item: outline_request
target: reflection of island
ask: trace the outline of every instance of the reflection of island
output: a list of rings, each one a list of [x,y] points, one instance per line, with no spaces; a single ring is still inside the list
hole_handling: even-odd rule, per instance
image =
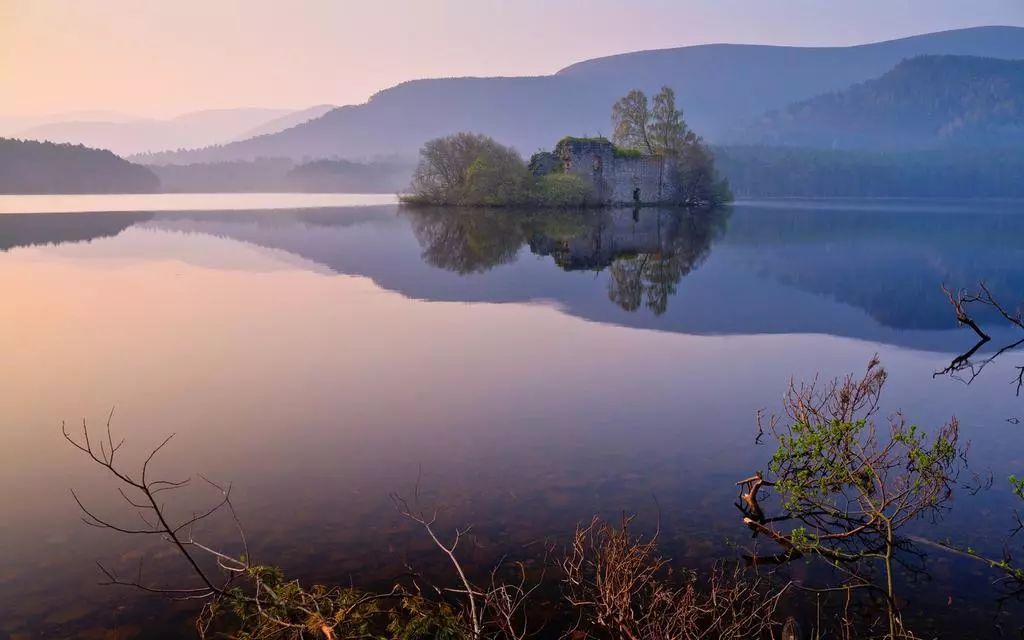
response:
[[[635,311],[642,305],[659,315],[665,312],[680,280],[700,265],[709,252],[712,241],[725,229],[726,209],[693,212],[676,209],[609,209],[592,211],[534,212],[445,208],[424,210],[415,209],[404,212],[410,221],[426,262],[434,266],[462,274],[480,273],[515,260],[524,241],[534,255],[551,257],[564,271],[609,271],[608,297],[626,311]]]
[[[428,300],[490,303],[545,301],[576,317],[631,327],[700,334],[827,333],[919,348],[955,350],[970,336],[951,335],[957,328],[939,284],[971,287],[983,278],[1002,299],[1019,300],[1024,287],[1024,219],[1011,204],[875,203],[818,204],[778,202],[769,206],[735,205],[727,219],[653,210],[596,212],[592,214],[492,211],[399,212],[394,206],[278,211],[0,216],[0,249],[110,237],[92,255],[126,253],[144,259],[161,245],[152,239],[174,237],[167,249],[177,260],[196,261],[202,256],[180,252],[195,234],[264,249],[273,261],[286,252],[303,260],[281,263],[284,268],[317,268],[370,278],[381,287],[409,297]],[[244,260],[221,264],[211,268],[246,268]],[[204,245],[202,255],[208,257],[213,245]]]
[[[66,243],[92,240],[98,238],[115,236],[129,227],[149,219],[152,214],[140,213],[77,213],[75,214],[8,214],[0,215],[0,251],[23,246]]]
[[[766,275],[778,283],[821,296],[825,296],[863,310],[882,325],[897,329],[938,330],[956,327],[941,285],[972,288],[983,279],[1000,299],[1018,301],[1024,293],[1024,223],[1020,202],[911,201],[898,203],[851,203],[777,202],[767,206],[743,208],[730,221],[729,232],[715,250],[733,253],[749,270]],[[998,314],[990,309],[978,311],[980,320],[995,320]]]
[[[508,210],[439,208],[419,208],[405,211],[417,240],[422,248],[424,261],[433,266],[461,274],[480,273],[487,271],[498,265],[510,263],[515,260],[523,241],[522,224],[527,214]]]

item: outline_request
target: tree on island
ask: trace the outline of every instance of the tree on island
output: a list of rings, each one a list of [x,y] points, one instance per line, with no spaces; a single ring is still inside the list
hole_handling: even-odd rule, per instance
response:
[[[680,186],[673,199],[684,205],[718,204],[732,199],[726,180],[719,178],[710,148],[686,125],[682,111],[676,107],[674,91],[665,85],[653,98],[653,106],[649,106],[647,97],[642,91],[634,89],[614,104],[612,110],[613,142],[617,147],[653,155],[661,155],[675,160],[671,167],[678,172],[675,182]]]
[[[403,201],[411,204],[500,206],[525,205],[560,207],[581,207],[588,204],[591,194],[587,184],[578,176],[558,172],[536,177],[515,150],[481,134],[458,133],[426,142],[421,151],[421,156],[412,178],[412,194],[403,197]]]
[[[450,206],[530,206],[578,208],[593,205],[616,204],[602,200],[602,188],[597,188],[590,173],[568,168],[559,151],[563,144],[581,140],[570,136],[560,142],[555,151],[534,154],[528,166],[515,150],[481,134],[457,133],[427,142],[421,150],[420,159],[413,176],[410,193],[401,197],[404,203]],[[689,207],[714,206],[732,199],[727,184],[718,177],[711,151],[697,135],[689,129],[676,105],[673,90],[664,86],[649,106],[647,98],[640,90],[633,90],[613,106],[614,146],[604,137],[589,141],[612,147],[613,154],[624,162],[634,162],[643,154],[661,156],[664,160],[662,178],[670,178],[674,189],[663,196],[659,186],[659,204],[674,204]]]

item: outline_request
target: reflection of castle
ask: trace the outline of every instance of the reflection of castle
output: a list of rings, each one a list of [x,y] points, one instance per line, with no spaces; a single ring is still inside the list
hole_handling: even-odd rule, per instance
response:
[[[531,251],[536,255],[551,256],[556,264],[567,271],[586,270],[609,271],[608,298],[626,311],[635,311],[643,305],[658,315],[664,313],[679,281],[701,264],[708,254],[716,231],[721,229],[724,218],[722,210],[710,210],[694,213],[671,209],[605,210],[580,217],[576,231],[566,233],[564,226],[545,224],[548,220],[542,219],[526,233]]]
[[[542,229],[528,238],[531,251],[536,255],[551,256],[557,265],[568,271],[581,270],[600,270],[610,266],[619,257],[634,257],[641,254],[668,255],[673,253],[673,243],[679,231],[681,215],[660,211],[634,211],[623,209],[601,211],[591,217],[578,235],[567,237],[545,235]]]
[[[440,208],[408,210],[414,232],[423,250],[423,258],[434,266],[461,273],[480,273],[515,260],[524,241],[535,255],[549,256],[565,271],[609,269],[608,297],[622,308],[632,311],[643,305],[658,314],[664,312],[678,282],[702,262],[710,250],[712,239],[724,226],[724,210],[704,210],[693,212],[676,208],[608,209],[581,211],[519,211]]]
[[[304,269],[320,265],[334,272],[369,277],[380,286],[418,299],[469,302],[555,301],[566,313],[596,321],[697,334],[824,333],[917,348],[950,350],[948,331],[958,331],[940,285],[973,287],[982,278],[1001,299],[1018,300],[1024,288],[1024,219],[1016,202],[945,203],[930,202],[881,205],[788,203],[740,205],[725,210],[688,212],[681,209],[641,208],[634,222],[632,210],[565,211],[463,210],[383,207],[247,212],[40,214],[0,216],[0,254],[14,247],[70,243],[114,235],[131,226],[139,233],[123,234],[117,252],[134,241],[140,256],[153,249],[143,238],[155,231],[229,239],[303,258]],[[646,313],[623,314],[621,308],[661,307],[678,282],[680,291],[657,319]],[[602,269],[600,275],[557,275],[567,269]],[[548,261],[524,259],[524,244]],[[182,253],[178,259],[192,261],[205,252]],[[712,250],[716,260],[703,263]]]

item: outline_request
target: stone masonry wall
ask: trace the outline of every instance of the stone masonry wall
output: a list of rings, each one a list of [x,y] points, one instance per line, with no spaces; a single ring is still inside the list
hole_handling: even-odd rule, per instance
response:
[[[612,142],[602,139],[570,139],[561,144],[556,152],[562,160],[564,170],[581,176],[592,184],[599,200],[607,204],[652,204],[669,202],[675,190],[670,178],[676,173],[670,170],[672,161],[661,156],[646,155],[640,156],[617,156]]]

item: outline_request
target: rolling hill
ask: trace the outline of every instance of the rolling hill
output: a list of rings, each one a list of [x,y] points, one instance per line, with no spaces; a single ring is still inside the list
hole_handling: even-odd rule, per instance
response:
[[[860,150],[902,150],[958,147],[1007,147],[1024,146],[1024,62],[964,56],[922,56],[906,60],[879,77],[841,91],[822,95],[766,115],[750,128],[744,138],[760,144]]]
[[[160,179],[147,168],[128,162],[109,151],[88,148],[80,145],[61,144],[0,138],[0,194],[120,193],[143,193],[157,191]]]
[[[798,47],[716,44],[629,53],[579,62],[549,76],[427,79],[407,82],[377,93],[367,103],[337,108],[316,119],[278,133],[191,151],[159,154],[146,160],[151,163],[205,162],[266,157],[316,158],[336,156],[355,159],[386,155],[413,156],[426,139],[465,129],[485,133],[528,154],[564,136],[608,133],[611,102],[633,87],[652,92],[665,83],[673,87],[692,127],[713,142],[722,140],[765,112],[882,75],[904,59],[922,55],[952,54],[1011,59],[1024,58],[1024,28],[995,26],[955,30],[851,47]]]

